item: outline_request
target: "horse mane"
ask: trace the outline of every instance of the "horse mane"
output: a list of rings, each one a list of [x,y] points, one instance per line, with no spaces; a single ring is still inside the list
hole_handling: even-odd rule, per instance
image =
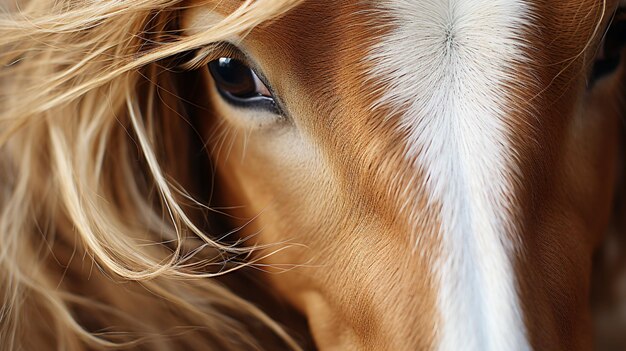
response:
[[[243,347],[261,349],[251,325],[265,332],[271,331],[278,344],[295,350],[300,347],[277,322],[215,278],[249,264],[250,250],[235,242],[225,243],[212,236],[203,217],[210,211],[188,191],[195,186],[189,170],[192,154],[180,140],[199,140],[188,120],[192,118],[181,99],[180,74],[174,69],[178,56],[248,30],[291,9],[298,1],[245,1],[232,15],[198,35],[183,36],[177,22],[181,11],[192,5],[179,0],[17,1],[12,9],[6,5],[0,16],[0,177],[0,349],[10,350],[29,349],[92,350],[131,348],[157,350],[203,349],[237,350]]]

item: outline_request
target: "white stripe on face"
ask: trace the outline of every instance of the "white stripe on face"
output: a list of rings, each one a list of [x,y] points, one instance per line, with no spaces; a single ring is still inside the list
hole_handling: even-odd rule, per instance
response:
[[[384,106],[402,112],[401,127],[408,132],[407,156],[417,169],[424,171],[431,207],[439,209],[442,254],[433,266],[433,273],[439,283],[438,298],[440,323],[437,327],[438,349],[443,350],[530,350],[519,300],[513,265],[516,236],[515,224],[511,219],[515,206],[512,202],[513,184],[519,173],[511,146],[507,102],[507,83],[514,79],[510,70],[513,64],[525,61],[522,34],[530,13],[528,4],[523,0],[384,0],[375,5],[385,14],[390,14],[393,21],[390,32],[373,48],[369,59],[375,62],[372,76],[386,86],[383,96],[373,107]],[[414,210],[413,220],[417,229],[420,215]]]

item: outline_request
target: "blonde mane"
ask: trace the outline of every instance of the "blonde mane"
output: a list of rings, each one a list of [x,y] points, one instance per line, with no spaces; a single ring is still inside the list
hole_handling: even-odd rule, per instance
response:
[[[222,21],[197,35],[183,36],[177,20],[187,6],[212,6],[175,0],[64,0],[19,0],[0,6],[0,327],[0,348],[8,350],[92,350],[129,348],[157,350],[261,348],[241,319],[256,320],[294,350],[300,347],[280,326],[254,305],[211,278],[244,266],[251,249],[216,241],[200,218],[206,209],[187,192],[185,176],[189,163],[178,141],[190,135],[186,112],[179,99],[171,70],[177,55],[204,48],[234,35],[244,35],[254,27],[295,7],[296,0],[248,0]],[[235,257],[242,264],[226,264]]]

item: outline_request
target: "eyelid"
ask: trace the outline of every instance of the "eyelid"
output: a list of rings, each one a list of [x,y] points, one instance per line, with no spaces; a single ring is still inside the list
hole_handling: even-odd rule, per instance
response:
[[[233,44],[226,42],[218,42],[206,46],[194,52],[193,57],[181,65],[182,69],[193,70],[198,69],[208,64],[208,63],[221,57],[230,57],[243,62],[247,65],[249,65],[249,58],[239,49]]]

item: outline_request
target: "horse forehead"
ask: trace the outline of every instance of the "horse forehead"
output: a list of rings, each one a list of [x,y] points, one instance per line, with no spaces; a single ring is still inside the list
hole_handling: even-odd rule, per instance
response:
[[[568,65],[572,70],[562,70],[564,63],[579,55],[590,38],[601,8],[596,0],[565,0],[557,4],[534,0],[501,0],[497,1],[445,0],[350,1],[307,1],[259,36],[268,57],[278,66],[283,65],[278,82],[295,81],[298,89],[280,89],[288,99],[294,95],[294,105],[306,101],[318,102],[307,120],[313,129],[326,124],[331,119],[339,126],[345,123],[351,126],[332,130],[345,140],[366,139],[385,144],[386,139],[414,159],[419,161],[417,155],[428,150],[423,148],[425,138],[448,140],[459,134],[479,133],[490,126],[498,130],[516,130],[518,135],[498,134],[499,138],[512,140],[511,146],[522,151],[543,135],[547,135],[559,119],[541,111],[544,119],[540,121],[536,112],[555,102],[550,96],[555,91],[555,99],[574,77],[576,65]],[[454,130],[443,128],[446,121],[437,118],[438,113],[456,111],[459,121],[477,127]],[[428,122],[438,134],[424,134]],[[491,120],[475,116],[493,115],[498,110],[498,119]],[[348,133],[361,127],[360,133]],[[408,108],[413,118],[406,118]],[[559,104],[571,104],[560,99]]]
[[[503,54],[495,44],[502,42],[501,28],[517,28],[519,37],[524,37],[529,53],[538,40],[547,42],[550,37],[556,53],[546,53],[535,49],[531,56],[545,63],[554,64],[575,54],[579,44],[589,38],[588,27],[580,23],[595,21],[601,8],[598,0],[565,0],[553,3],[537,0],[519,0],[499,1],[494,4],[484,1],[462,0],[423,0],[373,1],[348,0],[344,1],[305,1],[268,31],[261,30],[259,40],[273,56],[273,60],[282,60],[305,78],[310,91],[327,86],[332,83],[342,89],[344,84],[353,90],[364,88],[347,80],[331,79],[347,69],[356,75],[363,72],[347,66],[357,65],[361,67],[368,65],[362,58],[369,59],[365,53],[378,46],[391,34],[395,35],[395,44],[405,52],[405,63],[425,70],[432,68],[426,65],[415,66],[416,61],[431,61],[441,51],[456,47],[481,54],[487,58],[493,55]],[[521,7],[527,9],[525,17],[518,15]],[[534,28],[526,32],[524,25]],[[420,49],[418,56],[412,49]],[[545,37],[538,38],[538,32]],[[445,43],[447,47],[438,44]]]

